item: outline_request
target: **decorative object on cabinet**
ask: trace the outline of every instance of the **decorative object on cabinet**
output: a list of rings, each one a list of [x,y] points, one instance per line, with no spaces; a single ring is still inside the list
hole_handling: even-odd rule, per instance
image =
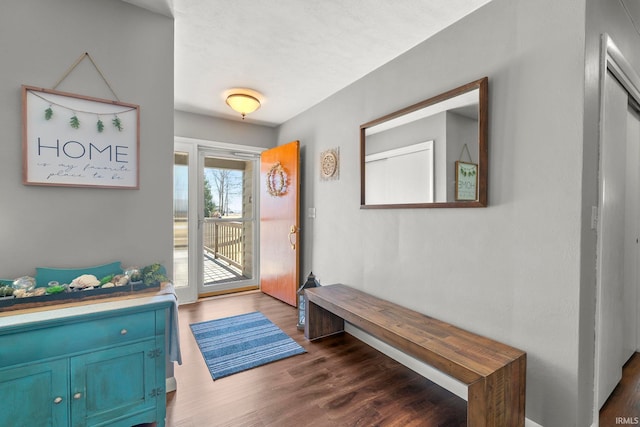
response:
[[[488,151],[488,78],[484,77],[361,125],[360,130],[361,168],[361,208],[487,207]],[[455,176],[458,171],[457,155],[465,145],[475,165],[475,195],[468,191],[458,199]],[[462,165],[462,173],[473,173],[472,168]],[[473,184],[467,175],[464,184]]]
[[[13,290],[11,297],[0,298],[0,312],[62,304],[84,300],[101,299],[147,292],[157,292],[163,282],[167,282],[166,269],[162,265],[157,263],[146,266],[141,269],[128,269],[124,272],[119,261],[98,266],[79,268],[59,268],[37,267],[35,279],[25,276],[14,281],[0,280],[0,285],[12,286]],[[136,271],[140,277],[140,282],[131,281],[129,275]],[[26,285],[31,283],[38,285],[34,288]]]
[[[321,180],[325,181],[330,180],[338,180],[339,178],[340,157],[339,152],[339,147],[335,148],[324,151],[320,154],[320,174]]]
[[[165,268],[159,263],[155,263],[144,267],[141,271],[142,278],[143,282],[146,286],[154,286],[163,282],[168,281]]]
[[[167,315],[173,303],[173,296],[146,298],[29,313],[22,313],[0,318],[0,358],[3,362],[0,368],[0,400],[4,403],[0,412],[0,425],[31,426],[78,426],[135,425],[155,422],[158,427],[165,426],[166,408],[165,383],[167,359]]]
[[[0,299],[7,298],[13,298],[13,294],[14,290],[13,287],[2,282],[1,284],[0,282]]]

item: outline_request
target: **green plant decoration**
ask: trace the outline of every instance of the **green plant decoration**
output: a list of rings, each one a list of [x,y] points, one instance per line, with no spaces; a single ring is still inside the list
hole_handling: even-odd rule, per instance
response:
[[[45,110],[45,120],[49,120],[51,119],[53,115],[53,111],[51,107],[50,107]]]
[[[71,117],[70,122],[70,126],[75,129],[78,129],[80,126],[80,122],[77,116],[77,115],[73,114],[75,115]]]
[[[141,272],[142,276],[143,283],[147,286],[157,284],[162,282],[169,281],[165,273],[166,271],[162,265],[158,263],[155,263],[150,265],[143,268]]]
[[[112,123],[114,126],[118,131],[122,131],[123,129],[121,121],[118,116],[114,116],[116,117],[112,120]]]
[[[64,292],[66,289],[67,288],[63,285],[58,285],[54,286],[51,286],[46,289],[46,293],[49,294],[56,294]]]
[[[114,276],[114,274],[111,274],[106,276],[101,279],[100,280],[100,286],[110,282],[113,280]]]
[[[97,124],[97,131],[100,133],[102,133],[104,129],[104,125],[102,121],[103,120],[98,119]]]
[[[476,170],[475,168],[471,169],[466,169],[463,167],[464,168],[460,168],[460,173],[465,177],[471,176],[475,176],[476,174]]]

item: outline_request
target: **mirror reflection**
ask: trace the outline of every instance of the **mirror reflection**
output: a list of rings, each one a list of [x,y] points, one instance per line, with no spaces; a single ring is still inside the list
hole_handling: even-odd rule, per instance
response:
[[[361,126],[361,207],[453,207],[486,206],[486,104],[487,78],[483,78],[424,101]]]

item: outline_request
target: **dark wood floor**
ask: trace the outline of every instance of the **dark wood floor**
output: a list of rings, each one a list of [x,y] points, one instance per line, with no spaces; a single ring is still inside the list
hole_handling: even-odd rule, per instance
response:
[[[329,338],[313,343],[306,341],[302,332],[296,329],[296,309],[258,292],[214,298],[194,304],[181,306],[179,310],[183,365],[176,365],[175,374],[179,388],[167,396],[167,427],[318,426],[433,426],[448,427],[466,426],[466,402],[358,340],[347,334]],[[210,375],[189,328],[191,323],[246,313],[259,310],[308,351],[306,353],[214,381]]]
[[[208,299],[199,303],[179,307],[183,366],[176,365],[177,391],[169,394],[167,402],[167,427],[318,426],[466,426],[466,402],[434,384],[349,335],[342,335],[310,344],[296,328],[296,309],[258,292],[242,294]],[[259,310],[306,349],[307,353],[227,377],[213,382],[189,328],[191,323],[245,313]],[[600,427],[611,427],[623,424],[638,424],[640,417],[640,353],[636,353],[624,367],[622,380],[600,411]]]
[[[621,381],[614,390],[609,398],[605,403],[600,412],[600,427],[610,427],[624,425],[636,425],[640,424],[640,353],[635,353],[623,367],[623,376]]]

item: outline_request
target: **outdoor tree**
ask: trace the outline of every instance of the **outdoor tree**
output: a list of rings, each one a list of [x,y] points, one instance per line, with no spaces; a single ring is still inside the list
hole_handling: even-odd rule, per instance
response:
[[[213,199],[211,185],[208,178],[205,176],[204,187],[204,218],[210,217],[213,215],[216,209],[215,202],[214,204]]]
[[[226,169],[213,169],[211,175],[213,179],[213,185],[218,201],[217,205],[220,209],[221,213],[225,215],[229,214],[229,200],[231,196],[241,194],[241,178],[238,177],[237,171]]]

